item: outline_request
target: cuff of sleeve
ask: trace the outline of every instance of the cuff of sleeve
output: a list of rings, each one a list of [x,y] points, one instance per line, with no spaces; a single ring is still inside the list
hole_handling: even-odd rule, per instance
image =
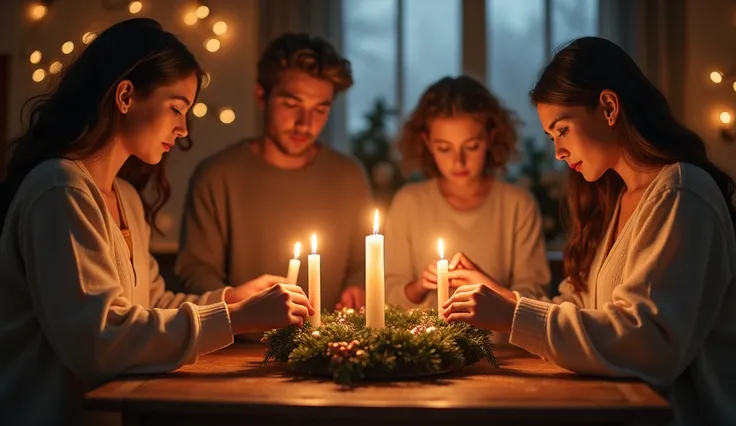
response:
[[[227,304],[225,297],[227,293],[233,287],[228,286],[205,293],[204,302],[202,305],[207,305],[216,304],[222,302],[226,302]]]
[[[200,327],[197,346],[198,355],[206,354],[223,348],[232,344],[234,340],[231,325],[229,313],[227,305],[223,302],[213,304],[196,306]]]
[[[514,314],[509,342],[538,356],[544,357],[544,341],[546,337],[546,325],[549,314],[554,305],[549,303],[521,297],[518,302]]]

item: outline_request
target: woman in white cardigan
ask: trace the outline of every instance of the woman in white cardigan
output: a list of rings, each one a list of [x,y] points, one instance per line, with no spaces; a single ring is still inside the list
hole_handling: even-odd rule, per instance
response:
[[[703,140],[675,120],[663,95],[650,83],[623,49],[606,40],[594,37],[578,39],[559,51],[545,69],[531,94],[543,127],[554,143],[557,158],[571,167],[567,192],[571,232],[564,256],[568,277],[560,286],[560,296],[554,299],[520,297],[504,288],[465,258],[460,262],[466,268],[450,272],[473,284],[460,287],[445,305],[444,313],[449,321],[461,320],[489,329],[510,332],[510,342],[576,373],[641,378],[668,397],[674,408],[676,425],[736,425],[736,251],[734,181],[708,160]]]
[[[187,135],[187,114],[199,91],[202,70],[189,50],[175,37],[150,19],[133,19],[116,24],[100,34],[62,74],[53,90],[33,104],[27,129],[15,142],[0,196],[0,272],[0,403],[3,425],[80,424],[82,395],[91,387],[120,374],[165,372],[195,361],[201,355],[232,344],[233,334],[301,324],[313,310],[303,292],[294,285],[271,285],[286,278],[264,276],[240,286],[196,296],[167,292],[149,248],[150,227],[157,211],[169,195],[161,157]],[[155,204],[143,203],[137,191],[147,186],[159,195]]]

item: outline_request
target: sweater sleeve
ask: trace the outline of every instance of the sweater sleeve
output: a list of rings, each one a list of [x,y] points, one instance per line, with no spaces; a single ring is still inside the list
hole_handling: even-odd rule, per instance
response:
[[[691,191],[669,189],[647,202],[635,223],[623,273],[623,283],[613,290],[612,301],[597,309],[583,309],[568,301],[557,305],[525,298],[519,300],[514,316],[511,338],[512,343],[574,372],[625,377],[637,377],[657,387],[667,386],[685,369],[706,337],[718,311],[718,307],[732,278],[729,263],[726,237],[731,237],[712,207]]]
[[[54,350],[69,369],[88,384],[94,385],[124,373],[144,373],[165,372],[196,361],[199,355],[227,346],[233,341],[228,310],[224,302],[198,306],[190,302],[183,302],[178,309],[151,309],[133,304],[124,296],[118,272],[124,266],[115,259],[104,214],[90,194],[74,188],[58,187],[43,194],[28,211],[20,228],[19,246],[23,254],[31,295],[40,325]]]
[[[386,218],[385,235],[385,277],[387,304],[396,305],[406,309],[429,307],[428,298],[418,304],[413,302],[406,296],[405,289],[406,285],[418,279],[414,271],[414,265],[412,253],[411,228],[410,224],[413,212],[413,204],[410,195],[405,191],[400,191],[395,196],[390,207]]]
[[[176,276],[181,280],[184,290],[188,293],[200,294],[210,291],[222,289],[226,284],[227,273],[226,268],[227,224],[224,209],[224,200],[218,200],[219,196],[215,179],[205,166],[200,166],[191,178],[186,198],[182,220],[179,251],[175,265]]]
[[[540,212],[530,193],[525,202],[520,205],[514,239],[511,290],[517,293],[517,297],[541,298],[546,296],[551,276],[548,263],[542,230]]]

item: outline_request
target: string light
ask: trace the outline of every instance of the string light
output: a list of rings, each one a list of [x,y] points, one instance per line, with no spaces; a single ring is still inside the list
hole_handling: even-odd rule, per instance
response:
[[[48,9],[45,5],[41,4],[32,4],[30,8],[30,15],[33,20],[39,20],[43,19],[46,15],[48,11]]]
[[[224,21],[217,21],[213,26],[213,30],[214,34],[219,35],[225,34],[226,33],[228,28],[227,25]]]
[[[81,40],[83,44],[87,45],[91,43],[97,36],[97,34],[93,32],[87,32],[82,36]]]
[[[199,6],[196,10],[196,17],[200,19],[205,19],[210,14],[210,10],[207,6],[201,5],[203,6]]]
[[[62,53],[67,54],[71,54],[74,49],[74,44],[72,41],[68,41],[64,43],[63,44],[61,48]]]
[[[184,15],[184,23],[187,25],[191,26],[197,23],[198,19],[199,19],[196,14],[195,12],[189,12]]]
[[[129,3],[128,8],[129,13],[134,14],[135,14],[139,13],[142,9],[143,5],[141,1],[133,1]]]
[[[34,50],[31,54],[29,58],[29,59],[32,64],[37,64],[41,61],[42,57],[42,53],[38,50]]]
[[[721,122],[724,124],[728,124],[731,122],[732,118],[730,113],[725,111],[723,112],[721,112],[720,117],[719,116]]]
[[[723,79],[723,75],[721,72],[717,71],[712,71],[710,74],[710,79],[715,83],[721,83]]]
[[[734,91],[736,91],[736,81],[734,81],[733,86],[732,86]]]
[[[233,122],[235,119],[235,114],[233,110],[229,108],[223,108],[220,112],[219,117],[221,122],[225,124],[229,124]]]
[[[200,102],[196,104],[195,104],[192,110],[193,115],[200,118],[206,115],[207,111],[207,107],[205,103]]]
[[[40,82],[45,78],[46,74],[45,70],[41,68],[39,68],[34,71],[32,75],[32,78],[34,82]]]
[[[61,71],[63,66],[62,62],[58,61],[54,61],[50,66],[49,69],[49,73],[52,74],[57,74]]]
[[[220,42],[218,39],[214,38],[210,38],[206,40],[205,45],[206,50],[210,52],[216,52],[220,47]]]

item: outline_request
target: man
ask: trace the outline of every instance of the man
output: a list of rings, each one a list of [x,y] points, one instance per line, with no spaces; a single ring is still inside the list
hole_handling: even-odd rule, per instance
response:
[[[334,98],[353,84],[350,64],[325,40],[306,35],[288,33],[272,41],[263,53],[258,64],[257,99],[264,113],[264,135],[235,144],[207,159],[198,166],[191,179],[183,217],[179,254],[174,268],[187,292],[199,293],[229,285],[247,284],[226,292],[226,299],[241,300],[278,282],[284,282],[296,241],[302,243],[302,261],[297,284],[308,291],[306,254],[311,253],[311,235],[316,234],[321,263],[321,309],[358,308],[365,304],[364,277],[364,238],[371,230],[371,196],[366,176],[358,162],[316,141],[329,117]]]

